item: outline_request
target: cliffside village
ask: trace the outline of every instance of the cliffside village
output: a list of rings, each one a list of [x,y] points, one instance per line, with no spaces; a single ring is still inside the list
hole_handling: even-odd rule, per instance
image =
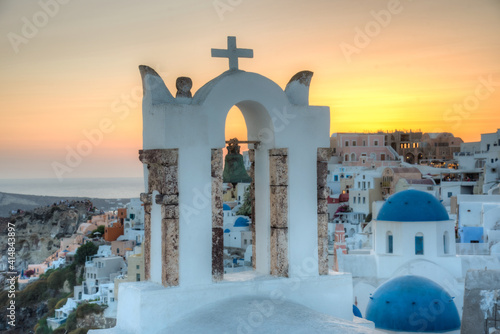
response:
[[[361,318],[370,310],[370,301],[380,287],[390,278],[414,274],[424,276],[443,287],[453,298],[461,320],[466,316],[467,303],[464,299],[467,271],[471,269],[500,269],[500,129],[495,133],[482,134],[479,142],[466,143],[449,133],[426,133],[411,131],[401,131],[370,133],[334,133],[330,139],[332,156],[328,163],[328,257],[330,270],[352,273],[355,315]],[[124,208],[94,216],[79,226],[75,235],[60,240],[60,248],[42,263],[28,265],[20,275],[19,282],[24,283],[35,280],[48,269],[58,268],[72,263],[77,249],[88,241],[99,244],[98,253],[86,260],[83,285],[74,286],[74,296],[47,321],[53,329],[64,323],[70,313],[83,301],[107,305],[105,317],[116,318],[119,285],[123,283],[145,280],[142,244],[144,239],[144,204],[138,199],[132,199]],[[249,183],[239,183],[234,187],[230,184],[224,184],[224,273],[252,271],[252,217],[236,214],[243,204]],[[422,212],[443,210],[442,216],[420,217]],[[418,218],[408,220],[400,215],[403,207]],[[494,311],[486,309],[480,321],[487,321]],[[247,151],[243,155],[246,170],[251,167]],[[99,226],[104,226],[104,234],[95,233]]]

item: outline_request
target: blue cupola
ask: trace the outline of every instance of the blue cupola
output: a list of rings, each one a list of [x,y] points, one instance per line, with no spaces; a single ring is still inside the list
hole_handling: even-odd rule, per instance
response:
[[[438,284],[424,277],[411,275],[406,275],[389,280],[378,288],[370,299],[366,311],[366,319],[374,322],[376,327],[382,329],[386,330],[410,332],[445,332],[460,329],[460,317],[452,297]]]
[[[236,227],[245,227],[249,226],[249,220],[246,218],[242,217],[238,217],[235,222],[233,226]]]
[[[432,194],[417,190],[406,190],[397,193],[389,197],[382,207],[377,217],[377,220],[384,221],[409,222],[444,221],[450,220],[448,214],[444,206]]]

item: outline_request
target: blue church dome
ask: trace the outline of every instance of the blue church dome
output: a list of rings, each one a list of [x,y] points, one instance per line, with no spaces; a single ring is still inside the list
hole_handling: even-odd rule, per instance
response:
[[[406,190],[397,193],[389,197],[382,207],[377,217],[377,220],[386,221],[411,222],[436,221],[442,221],[449,220],[448,213],[440,201],[430,194],[422,191],[414,190]]]
[[[451,296],[438,284],[426,278],[419,276],[408,275],[398,277],[390,280],[379,287],[370,299],[366,311],[366,319],[374,322],[376,327],[381,329],[397,331],[414,332],[442,332],[460,329],[460,318],[456,307]]]
[[[230,229],[226,229],[225,228],[224,233],[230,233]]]
[[[353,304],[353,315],[357,317],[362,318],[362,314],[358,307],[357,306]]]
[[[224,203],[223,206],[223,211],[230,211],[231,209],[229,205]]]
[[[233,226],[236,227],[245,227],[249,226],[248,219],[242,217],[238,217],[235,222]]]

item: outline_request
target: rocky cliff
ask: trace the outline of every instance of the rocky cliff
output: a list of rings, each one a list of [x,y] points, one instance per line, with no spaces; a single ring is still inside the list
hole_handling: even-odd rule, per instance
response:
[[[42,263],[46,258],[54,253],[60,247],[60,239],[64,237],[69,237],[77,231],[79,224],[86,221],[90,216],[88,210],[90,202],[74,202],[69,205],[63,204],[37,208],[32,211],[26,212],[22,212],[0,220],[0,251],[3,256],[2,263],[7,263],[6,255],[8,246],[7,239],[7,228],[9,222],[15,225],[16,243],[15,242],[16,256],[16,270],[26,269],[29,264],[33,264]]]
[[[9,217],[13,211],[22,210],[27,211],[31,211],[36,208],[43,206],[48,206],[61,201],[81,201],[90,200],[97,209],[106,211],[115,210],[118,208],[123,207],[131,199],[107,199],[93,198],[71,197],[40,196],[32,195],[16,194],[0,192],[0,217]]]

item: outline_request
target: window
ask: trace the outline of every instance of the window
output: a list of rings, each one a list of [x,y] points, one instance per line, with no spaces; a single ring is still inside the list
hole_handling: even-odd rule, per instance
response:
[[[353,197],[353,203],[356,204],[356,197]]]
[[[339,179],[338,175],[334,175],[334,181],[337,181],[338,183]]]
[[[393,254],[393,237],[392,232],[388,231],[387,234],[387,245],[386,252],[389,254]]]
[[[344,158],[345,161],[349,161],[349,156],[347,153]]]
[[[363,204],[367,203],[366,202],[366,198],[364,196],[363,198]]]
[[[364,139],[362,142],[362,146],[366,146],[366,142]]]
[[[417,233],[415,237],[415,255],[423,255],[424,253],[424,242],[423,244],[424,238],[422,233]]]
[[[452,192],[448,192],[448,194],[447,192],[448,198],[452,197]]]
[[[443,248],[444,254],[449,254],[449,236],[448,231],[445,231],[443,237]]]
[[[371,185],[369,180],[368,183],[368,188],[370,188],[370,184]]]
[[[140,269],[140,265],[136,265],[136,269],[139,270]]]
[[[345,147],[349,146],[349,141],[345,141]]]
[[[381,154],[380,159],[381,157],[381,161],[385,161],[385,154]]]
[[[353,141],[352,144],[352,146],[357,146],[357,142],[355,141]]]
[[[357,154],[353,153],[351,155],[351,161],[356,161],[356,155]]]
[[[378,140],[375,140],[374,142],[374,146],[378,146]]]
[[[136,281],[140,281],[140,273],[137,273],[136,276]]]

